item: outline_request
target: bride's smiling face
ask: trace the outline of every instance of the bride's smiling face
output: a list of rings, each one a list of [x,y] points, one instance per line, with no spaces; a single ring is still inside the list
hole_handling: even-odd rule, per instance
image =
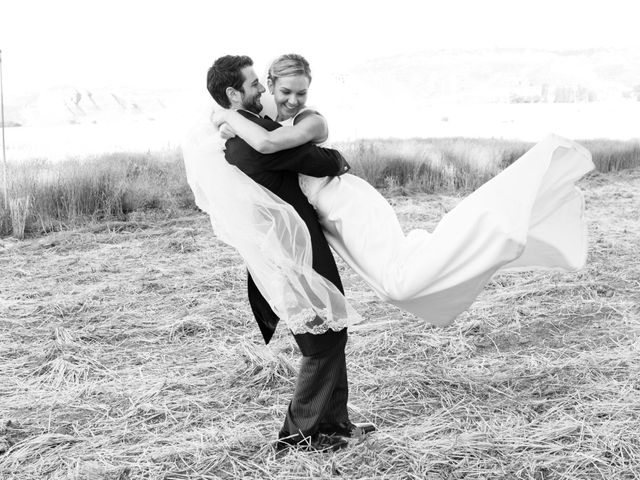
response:
[[[268,85],[271,93],[273,94],[278,113],[279,119],[286,119],[294,116],[305,106],[310,82],[309,78],[305,75],[278,77],[275,82],[269,81]]]

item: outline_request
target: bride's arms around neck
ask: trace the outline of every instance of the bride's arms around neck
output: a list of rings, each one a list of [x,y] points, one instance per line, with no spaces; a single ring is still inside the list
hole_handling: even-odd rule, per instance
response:
[[[272,153],[302,145],[309,142],[320,143],[326,140],[328,136],[328,127],[325,119],[315,111],[309,110],[298,115],[293,126],[283,126],[272,131],[268,131],[260,126],[244,117],[234,110],[221,110],[215,114],[212,120],[218,127],[225,122],[234,130],[236,134],[244,140],[253,148],[261,153]]]

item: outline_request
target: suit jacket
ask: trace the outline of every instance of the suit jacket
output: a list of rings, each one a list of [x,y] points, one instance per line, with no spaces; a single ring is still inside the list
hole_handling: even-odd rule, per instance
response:
[[[310,233],[312,245],[312,261],[313,269],[333,283],[344,294],[343,288],[334,259],[320,225],[315,211],[299,187],[298,173],[317,177],[334,176],[346,173],[350,168],[346,161],[338,151],[318,147],[309,143],[290,149],[270,154],[260,154],[239,137],[233,137],[226,142],[225,158],[231,164],[236,166],[256,182],[265,187],[286,202],[292,205],[305,223]],[[270,341],[279,320],[256,286],[249,273],[248,278],[248,297],[253,312],[266,344]],[[269,131],[279,128],[280,124],[268,118],[261,118],[239,109],[240,114]]]

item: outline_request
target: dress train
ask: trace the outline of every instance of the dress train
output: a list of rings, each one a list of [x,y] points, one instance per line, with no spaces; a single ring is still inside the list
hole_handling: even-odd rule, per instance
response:
[[[355,176],[347,174],[329,179],[301,178],[302,189],[316,210],[330,245],[372,288],[381,298],[435,325],[447,325],[469,307],[497,270],[547,268],[571,271],[584,267],[587,253],[586,228],[584,217],[584,198],[574,183],[594,168],[589,151],[576,143],[555,135],[551,135],[533,147],[519,159],[467,197],[442,218],[432,233],[418,229],[404,234],[392,207],[370,184]]]

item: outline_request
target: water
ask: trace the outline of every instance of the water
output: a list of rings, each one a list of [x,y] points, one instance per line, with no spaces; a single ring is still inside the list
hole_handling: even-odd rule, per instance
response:
[[[451,137],[455,136],[518,139],[536,142],[552,132],[573,139],[607,138],[612,139],[640,139],[640,102],[619,102],[582,104],[467,104],[425,103],[407,108],[403,106],[372,104],[363,108],[354,108],[344,105],[319,109],[329,121],[331,141],[346,141],[364,138],[404,138]],[[42,158],[54,161],[70,157],[80,157],[120,151],[140,152],[178,149],[186,131],[193,120],[190,115],[181,112],[152,121],[144,119],[105,123],[49,126],[11,127],[5,129],[7,158],[10,162],[34,158]]]

